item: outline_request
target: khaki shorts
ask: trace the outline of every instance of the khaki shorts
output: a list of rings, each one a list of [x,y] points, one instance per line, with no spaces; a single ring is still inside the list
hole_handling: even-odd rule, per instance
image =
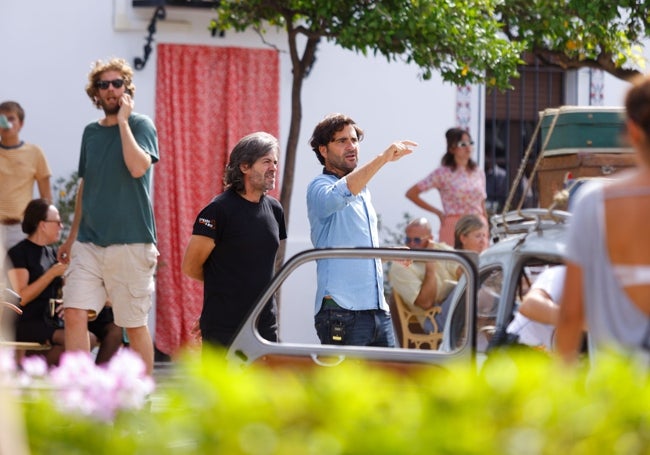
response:
[[[154,244],[123,244],[101,247],[90,243],[74,242],[71,251],[71,259],[63,289],[64,308],[75,308],[96,311],[97,315],[109,300],[114,312],[115,323],[119,326],[128,328],[146,326],[148,319],[148,314],[152,306],[152,295],[155,289],[154,276],[159,252]]]
[[[4,243],[4,247],[5,253],[14,246],[21,241],[27,236],[22,232],[22,228],[20,223],[15,225],[3,226],[5,225],[0,226],[0,230],[2,230],[2,242]]]

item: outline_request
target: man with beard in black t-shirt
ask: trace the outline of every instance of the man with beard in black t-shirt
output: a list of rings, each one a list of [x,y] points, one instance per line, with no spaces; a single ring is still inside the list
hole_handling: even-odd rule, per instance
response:
[[[182,264],[182,271],[190,277],[203,282],[204,290],[203,308],[198,323],[203,341],[225,347],[231,343],[244,319],[273,275],[276,255],[280,242],[287,238],[283,210],[278,201],[265,193],[275,187],[278,164],[279,145],[277,139],[268,133],[258,132],[246,136],[240,140],[233,150],[224,176],[225,190],[200,212],[195,221],[192,234]],[[277,326],[275,302],[271,300],[262,313],[257,328],[262,336],[271,341],[277,340]]]

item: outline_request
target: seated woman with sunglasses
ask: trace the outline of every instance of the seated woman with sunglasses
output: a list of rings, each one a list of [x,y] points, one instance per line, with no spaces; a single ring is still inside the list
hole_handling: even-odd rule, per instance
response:
[[[57,365],[64,348],[64,332],[63,321],[56,316],[61,313],[61,307],[51,306],[50,300],[54,304],[60,296],[64,275],[68,266],[57,261],[57,251],[53,244],[59,241],[62,225],[58,210],[45,199],[34,199],[27,205],[22,223],[22,229],[27,237],[9,250],[8,278],[14,291],[20,295],[23,314],[17,317],[15,327],[15,340],[22,342],[35,342],[52,346],[49,350],[36,352],[32,354],[43,354],[49,365]],[[111,310],[107,307],[99,314],[93,323],[93,333],[88,334],[95,346],[101,340],[100,348],[96,359],[97,363],[107,362],[122,344],[122,329],[114,324]]]
[[[441,225],[439,233],[439,241],[451,246],[454,242],[454,230],[456,223],[463,215],[474,214],[482,218],[487,227],[488,223],[485,202],[487,197],[485,172],[471,159],[473,141],[465,130],[458,128],[452,128],[446,131],[447,150],[441,161],[441,165],[426,177],[415,184],[406,193],[406,197],[420,207],[435,214],[439,217]],[[421,198],[420,194],[434,188],[439,191],[442,204],[442,210],[432,205]]]

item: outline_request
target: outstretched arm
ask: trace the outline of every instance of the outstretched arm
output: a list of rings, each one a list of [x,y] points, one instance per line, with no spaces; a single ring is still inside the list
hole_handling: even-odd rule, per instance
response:
[[[349,191],[355,195],[359,194],[377,172],[387,163],[391,161],[396,161],[404,156],[413,152],[413,148],[418,144],[409,140],[405,140],[392,143],[388,148],[369,162],[356,169],[345,177]]]

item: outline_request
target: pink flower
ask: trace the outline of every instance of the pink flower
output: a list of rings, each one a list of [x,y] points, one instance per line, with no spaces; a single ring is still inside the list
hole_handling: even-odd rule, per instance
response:
[[[78,413],[105,421],[111,421],[120,410],[132,410],[142,408],[148,395],[154,390],[153,379],[145,374],[146,369],[140,357],[128,349],[121,349],[111,360],[106,367],[95,365],[89,353],[79,352],[64,353],[61,359],[60,365],[51,371],[50,377],[54,390],[56,402],[60,409],[65,412]]]
[[[24,372],[28,375],[32,377],[45,377],[48,371],[48,366],[46,361],[44,357],[39,355],[37,356],[27,356],[23,358],[21,362],[21,366]]]

